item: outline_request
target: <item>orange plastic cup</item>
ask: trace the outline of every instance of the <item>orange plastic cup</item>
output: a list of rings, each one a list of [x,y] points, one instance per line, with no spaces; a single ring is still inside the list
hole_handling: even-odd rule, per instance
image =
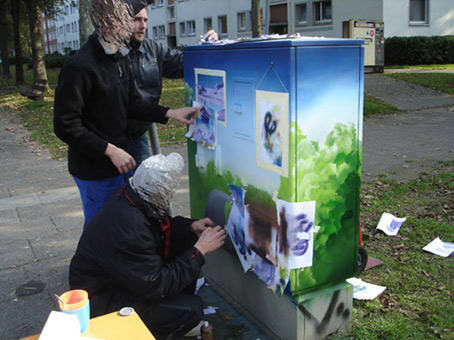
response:
[[[82,333],[88,330],[89,321],[90,317],[90,308],[89,304],[88,293],[84,290],[71,290],[60,295],[59,304],[61,311],[70,314],[74,314],[78,317],[80,324]]]

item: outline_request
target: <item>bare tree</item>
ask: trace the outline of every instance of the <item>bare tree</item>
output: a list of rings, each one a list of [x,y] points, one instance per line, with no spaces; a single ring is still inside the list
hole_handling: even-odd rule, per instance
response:
[[[0,0],[0,48],[1,56],[0,54],[1,62],[2,76],[5,78],[11,78],[9,63],[8,35],[9,34],[7,18],[6,15],[7,11],[6,6],[7,8],[7,0]]]
[[[14,41],[15,57],[15,67],[16,85],[19,86],[25,84],[23,67],[22,48],[20,42],[20,14],[19,16],[20,10],[20,2],[16,0],[11,0],[11,13],[13,24]]]
[[[33,75],[33,79],[34,83],[37,79],[43,79],[47,80],[47,74],[45,66],[44,57],[44,51],[42,38],[41,19],[40,21],[41,11],[41,7],[42,3],[38,0],[24,0],[27,8],[28,15],[28,19],[30,34],[32,55]]]
[[[261,29],[262,23],[260,11],[260,0],[251,0],[251,14],[252,30],[252,34],[253,38],[257,37],[261,37],[262,33]]]

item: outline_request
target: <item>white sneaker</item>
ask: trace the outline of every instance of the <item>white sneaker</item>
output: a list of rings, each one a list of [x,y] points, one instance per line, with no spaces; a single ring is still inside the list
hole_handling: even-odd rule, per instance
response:
[[[206,322],[205,320],[201,320],[195,327],[183,335],[185,337],[194,337],[201,336],[201,328],[204,324]]]

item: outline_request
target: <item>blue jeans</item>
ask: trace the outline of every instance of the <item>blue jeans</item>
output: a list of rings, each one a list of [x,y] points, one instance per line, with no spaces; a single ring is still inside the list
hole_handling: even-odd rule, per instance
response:
[[[150,157],[151,153],[148,138],[148,133],[146,132],[141,136],[137,138],[131,139],[129,143],[129,152],[130,154],[134,159],[138,167],[142,161]]]
[[[73,176],[74,179],[79,190],[83,208],[85,220],[84,229],[86,226],[102,207],[105,202],[113,192],[120,188],[133,173],[129,171],[128,173],[104,179],[96,180],[83,180]]]

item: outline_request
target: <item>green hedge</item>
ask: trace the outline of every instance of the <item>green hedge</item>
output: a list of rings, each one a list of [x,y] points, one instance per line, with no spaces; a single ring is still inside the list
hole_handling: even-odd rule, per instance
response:
[[[420,64],[424,65],[437,64],[449,64],[454,63],[454,36],[434,36],[430,37],[422,36],[416,36],[412,37],[391,37],[385,39],[385,65],[416,65]]]
[[[67,55],[62,55],[56,52],[55,53],[46,55],[44,56],[46,68],[61,68],[66,61],[68,60],[69,56]]]

